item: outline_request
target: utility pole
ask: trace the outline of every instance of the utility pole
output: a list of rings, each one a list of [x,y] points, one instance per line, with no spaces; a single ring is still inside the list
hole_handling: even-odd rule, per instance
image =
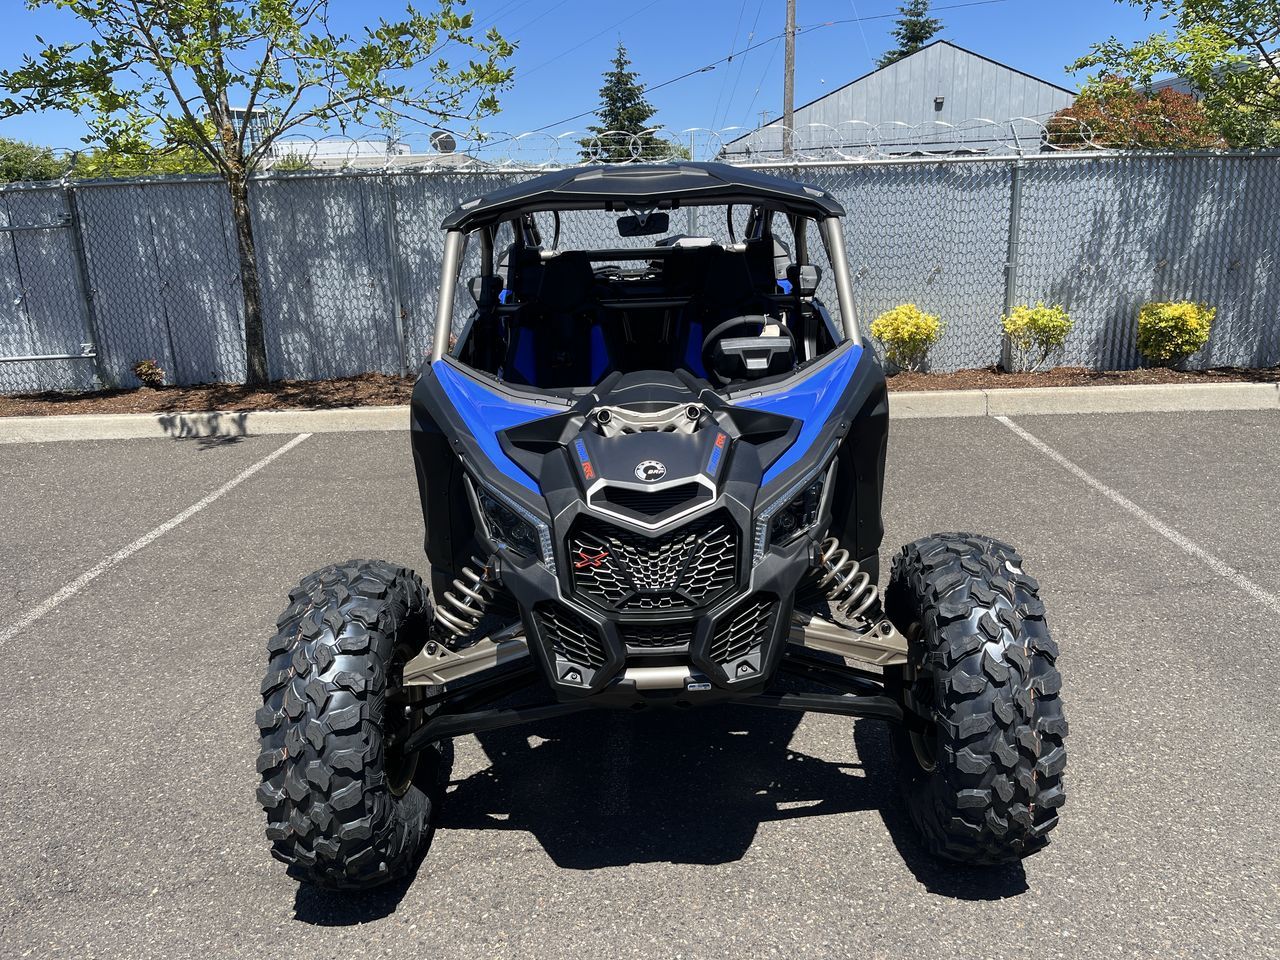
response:
[[[796,0],[787,0],[786,17],[784,66],[783,123],[783,132],[782,153],[784,157],[791,157],[793,148],[794,114],[794,81],[795,59]]]

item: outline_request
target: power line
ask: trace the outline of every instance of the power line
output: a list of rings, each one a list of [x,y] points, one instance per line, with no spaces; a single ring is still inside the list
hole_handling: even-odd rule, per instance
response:
[[[755,89],[751,100],[744,115],[743,127],[749,125],[751,112],[757,102],[765,81],[776,57],[778,49],[778,40],[781,39],[776,37],[770,57],[760,78]]]
[[[480,25],[479,29],[486,29],[493,26],[510,10],[520,4],[521,0],[510,0],[495,11],[490,13],[485,21]]]
[[[742,55],[739,59],[739,67],[730,92],[729,98],[726,102],[723,119],[727,122],[735,99],[737,90],[741,82],[747,57]],[[754,39],[756,30],[765,0],[760,0],[752,25],[747,38],[747,43],[750,44]],[[713,113],[713,127],[717,125]]]
[[[486,31],[491,28],[509,11],[520,4],[523,0],[510,0],[496,11],[489,14],[488,19],[481,23],[477,23],[473,15],[474,28],[478,31]],[[448,37],[435,52],[438,54],[457,41]]]
[[[856,19],[859,30],[868,59],[868,63],[875,63],[871,53],[867,36],[861,17],[857,9],[856,0],[850,0],[850,4],[853,14]]]
[[[532,68],[520,72],[519,76],[527,76],[552,64],[626,22],[638,16],[663,0],[652,0],[649,3],[613,23],[579,43],[558,53],[550,59]],[[595,111],[591,110],[579,115],[580,117]]]
[[[854,17],[818,22],[800,27],[797,30],[811,30],[850,23],[862,23],[886,19],[893,19],[901,15],[896,11],[895,13],[858,17]],[[1008,2],[1008,0],[970,0],[970,2],[955,3],[949,5],[931,8],[931,12],[939,12]]]
[[[647,94],[702,73],[710,72],[722,64],[783,37],[784,33],[778,33],[743,48],[731,54],[690,70],[657,84],[641,86],[641,92]],[[847,18],[827,21],[797,27],[797,32],[811,32],[842,24],[897,18],[898,12],[857,18]],[[535,133],[594,114],[601,104],[597,104],[592,107],[576,114],[543,125],[526,132]],[[933,8],[935,12],[1006,3],[1010,0],[969,0],[969,2],[956,3]],[[614,24],[585,41],[530,70],[522,72],[524,76],[559,59],[618,25]],[[623,22],[636,16],[662,0],[653,1],[617,23]],[[509,137],[494,143],[506,142]]]
[[[728,61],[729,57],[725,57],[708,64],[696,68],[657,84],[641,87],[641,93],[647,93],[652,92],[701,73],[709,72],[720,64]],[[574,115],[557,120],[528,132],[540,132],[563,123],[567,123],[594,114],[600,105],[598,102],[595,106]],[[783,34],[778,34],[736,52],[733,56],[739,56],[773,41],[780,39]],[[991,0],[991,2],[1000,2],[1000,0]]]
[[[732,39],[729,45],[729,54],[731,57],[736,46],[745,11],[747,0],[741,0],[739,12]],[[719,114],[720,105],[728,83],[729,76],[727,71],[722,80],[712,114],[712,125],[715,126],[715,121]]]
[[[569,0],[560,0],[558,2],[545,9],[540,13],[518,27],[514,28],[511,32],[513,36],[517,36],[530,26],[544,18],[557,9],[565,4]]]

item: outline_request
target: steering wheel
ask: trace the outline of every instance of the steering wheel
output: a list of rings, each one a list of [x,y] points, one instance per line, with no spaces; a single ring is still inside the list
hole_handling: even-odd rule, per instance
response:
[[[796,348],[795,334],[779,321],[766,315],[742,315],[722,322],[713,327],[703,339],[701,354],[704,369],[721,388],[727,385],[732,381],[716,370],[711,362],[712,349],[727,333],[741,327],[750,326],[764,327],[771,324],[776,325],[789,340],[793,353]]]

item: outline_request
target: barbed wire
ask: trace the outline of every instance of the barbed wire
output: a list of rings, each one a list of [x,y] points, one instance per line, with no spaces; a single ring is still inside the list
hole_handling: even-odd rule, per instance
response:
[[[1054,114],[1050,117],[1016,117],[998,121],[978,118],[958,122],[928,121],[919,123],[848,120],[838,124],[806,123],[789,130],[777,122],[762,127],[682,128],[655,127],[638,132],[571,130],[556,134],[539,130],[520,132],[492,131],[469,138],[451,134],[443,144],[438,135],[381,138],[337,135],[293,135],[272,145],[260,172],[271,175],[323,171],[422,171],[543,170],[601,163],[658,163],[694,160],[757,166],[964,157],[1022,157],[1057,153],[1153,151],[1177,150],[1176,130],[1170,121],[1164,128],[1148,119],[1132,120]],[[0,148],[0,177],[15,180],[8,159],[39,154],[31,164],[38,180],[156,177],[174,174],[173,162],[145,157],[127,158],[118,171],[85,160],[96,156],[84,148],[24,148],[7,153]]]

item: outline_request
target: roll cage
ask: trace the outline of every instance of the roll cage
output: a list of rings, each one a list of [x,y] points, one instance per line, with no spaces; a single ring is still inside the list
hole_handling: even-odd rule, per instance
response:
[[[713,269],[723,253],[741,254],[750,243],[771,242],[774,218],[788,222],[795,245],[785,295],[805,301],[826,329],[809,332],[801,355],[813,360],[821,340],[822,352],[858,334],[841,222],[843,208],[824,191],[721,164],[683,164],[671,166],[588,167],[545,175],[467,202],[445,220],[446,235],[431,361],[439,361],[471,332],[455,325],[457,289],[470,235],[479,243],[480,275],[472,279],[470,292],[480,312],[494,310],[503,286],[496,273],[500,259],[520,257],[552,266],[557,279],[545,287],[554,294],[572,288],[572,278],[590,273],[590,264],[611,261],[686,264],[685,273]],[[657,245],[560,251],[562,211],[633,212],[643,217],[683,208],[717,206],[727,209],[728,246],[664,242]],[[830,266],[838,307],[833,317],[813,298],[818,278],[806,245],[806,221],[815,222]],[[639,302],[641,307],[670,308],[695,296],[684,289]],[[634,308],[638,301],[610,300],[608,294],[598,305],[607,310]],[[734,231],[734,209],[749,210],[741,242]],[[505,253],[497,248],[496,236],[509,225],[514,243]],[[536,215],[549,213],[552,236],[548,247]],[[765,292],[759,312],[769,313],[769,302],[783,295]],[[713,330],[715,314],[700,318]],[[792,337],[789,330],[772,329]]]

